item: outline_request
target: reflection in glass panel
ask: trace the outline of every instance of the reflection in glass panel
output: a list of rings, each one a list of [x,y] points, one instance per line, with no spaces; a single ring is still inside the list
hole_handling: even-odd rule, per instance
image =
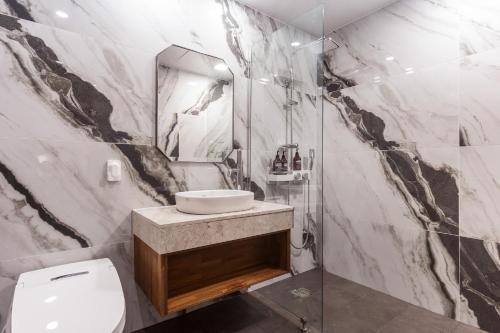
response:
[[[227,64],[221,59],[174,45],[161,52],[157,58],[157,122],[156,145],[171,161],[214,162],[222,162],[232,152],[233,124],[233,75]]]

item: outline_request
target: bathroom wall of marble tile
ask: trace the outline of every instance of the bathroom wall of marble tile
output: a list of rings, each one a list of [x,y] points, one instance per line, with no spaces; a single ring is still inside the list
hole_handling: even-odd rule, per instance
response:
[[[496,307],[500,299],[498,288],[500,284],[500,216],[497,209],[500,205],[497,184],[500,180],[498,121],[500,77],[500,5],[499,1],[439,0],[403,0],[338,30],[332,36],[341,47],[328,53],[325,59],[326,72],[324,159],[324,264],[329,271],[415,304],[492,332],[500,332],[500,316]]]
[[[130,247],[130,212],[132,208],[173,204],[175,191],[234,187],[234,182],[228,175],[228,169],[234,166],[234,155],[224,164],[200,163],[170,163],[154,146],[154,111],[155,55],[173,43],[223,58],[235,73],[234,88],[235,93],[234,146],[248,150],[248,88],[250,84],[250,55],[254,42],[268,43],[262,58],[295,62],[303,82],[314,89],[316,64],[314,55],[304,54],[304,60],[288,59],[290,55],[277,45],[298,38],[305,40],[310,36],[231,0],[189,1],[147,1],[131,0],[115,2],[61,0],[57,1],[0,0],[0,140],[0,321],[1,327],[5,322],[16,279],[21,272],[56,264],[106,256],[112,259],[120,274],[127,300],[127,332],[150,325],[160,320],[133,280]],[[306,251],[295,251],[293,259],[294,271],[299,272],[316,266],[316,239],[311,237]],[[105,178],[105,161],[118,158],[123,164],[123,180],[118,183],[108,183]],[[276,200],[255,181],[253,187],[259,199]],[[277,69],[275,65],[260,62],[261,75],[268,75]],[[314,92],[303,90],[300,103],[312,103]],[[294,236],[299,243],[303,233],[303,223],[295,223]],[[268,117],[283,110],[272,103],[267,105]],[[65,11],[69,19],[56,15],[58,10]],[[304,199],[299,192],[295,201],[300,202]],[[277,31],[276,39],[265,39]],[[297,135],[308,128],[297,128]]]

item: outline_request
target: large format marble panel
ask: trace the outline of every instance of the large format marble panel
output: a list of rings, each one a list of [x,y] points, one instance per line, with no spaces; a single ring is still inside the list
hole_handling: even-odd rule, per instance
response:
[[[401,0],[393,4],[335,31],[332,37],[341,47],[331,51],[332,57],[330,67],[335,74],[358,83],[370,82],[377,78],[403,74],[410,70],[418,71],[424,68],[457,59],[459,55],[459,29],[460,17],[454,5],[447,0],[428,1],[424,0]]]
[[[477,326],[484,330],[492,333],[496,333],[500,332],[500,314],[498,309],[498,305],[500,301],[500,293],[499,289],[500,281],[500,244],[492,241],[484,241],[470,238],[460,237],[460,281],[461,301],[460,312],[458,318],[462,321],[471,325]]]
[[[379,225],[367,223],[360,223],[354,224],[335,216],[333,211],[326,206],[324,230],[325,237],[324,241],[325,265],[327,271],[419,306],[449,317],[455,317],[459,307],[458,274],[458,237],[456,236],[391,225]]]
[[[496,0],[450,0],[453,5],[457,8],[461,16],[460,29],[460,47],[462,55],[467,55],[479,53],[500,47],[500,2]]]
[[[461,217],[460,232],[462,236],[496,241],[500,243],[500,189],[499,185],[500,179],[500,146],[479,146],[477,147],[460,147],[460,154],[461,175],[460,188],[460,213]]]
[[[242,76],[236,76],[233,82],[234,94],[233,127],[234,125],[233,134],[233,147],[237,148],[248,149],[249,126],[248,115],[248,101],[250,80],[249,80]]]
[[[154,55],[110,43],[106,44],[80,35],[1,15],[0,19],[1,61],[0,75],[1,81],[0,97],[4,103],[0,114],[3,119],[1,126],[2,137],[8,137],[65,140],[93,140],[97,141],[148,144],[152,142],[153,131],[154,79]]]
[[[500,107],[500,96],[498,93],[498,87],[500,83],[500,49],[485,52],[465,57],[461,63],[460,72],[460,96],[461,100],[460,121],[460,143],[462,146],[473,145],[485,145],[500,144],[500,115],[498,111]],[[500,12],[497,19],[500,21]]]
[[[300,30],[291,28],[288,26],[283,26],[278,30],[267,36],[261,41],[254,44],[252,50],[251,74],[253,79],[283,84],[288,81],[291,85],[293,77],[294,90],[313,95],[317,93],[317,75],[318,58],[322,52],[322,42],[320,39]]]
[[[324,153],[324,165],[328,165],[328,170],[324,174],[324,201],[325,209],[330,210],[335,219],[340,219],[351,225],[370,224],[374,228],[381,226],[392,226],[434,231],[453,234],[458,234],[458,193],[457,182],[458,148],[453,149],[423,149],[417,150],[401,149],[390,151],[365,151],[334,153]]]
[[[286,92],[285,88],[279,85],[270,83],[264,83],[253,79],[250,83],[252,86],[251,97],[251,135],[252,147],[255,147],[254,152],[258,150],[263,151],[275,152],[279,146],[285,143],[287,138],[286,121],[287,116],[285,108],[286,100]],[[274,155],[266,157],[263,163],[257,167],[264,170],[269,165],[269,161]],[[260,158],[261,154],[256,156]]]
[[[369,123],[373,121],[369,118],[361,120],[366,127],[377,127],[383,134],[386,139],[402,145],[419,145],[427,147],[458,147],[459,98],[458,91],[458,65],[453,62],[449,64],[436,66],[426,70],[387,78],[374,82],[360,84],[356,85],[354,82],[344,81],[336,76],[332,76],[327,86],[329,93],[329,101],[333,103],[335,111],[340,113],[340,117],[345,118],[350,109],[357,108],[361,112],[367,111],[381,120],[381,124]],[[337,132],[327,131],[329,149],[338,150],[352,150],[358,146],[343,137],[337,138]],[[325,122],[325,127],[331,127],[331,123]],[[325,106],[325,110],[333,108],[329,106]],[[353,124],[359,120],[352,119]]]

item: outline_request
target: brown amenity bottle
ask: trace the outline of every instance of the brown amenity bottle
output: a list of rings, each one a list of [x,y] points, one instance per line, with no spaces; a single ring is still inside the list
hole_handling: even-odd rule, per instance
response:
[[[299,154],[298,149],[297,149],[295,153],[295,155],[293,159],[293,170],[300,170],[302,169],[301,162],[301,158]]]
[[[275,158],[273,162],[273,170],[274,172],[279,171],[281,171],[282,166],[281,161],[279,155],[279,149],[276,154]]]
[[[281,170],[286,172],[287,170],[288,172],[288,162],[285,155],[285,150],[283,150],[282,157],[281,156],[281,161],[282,167],[281,165]]]

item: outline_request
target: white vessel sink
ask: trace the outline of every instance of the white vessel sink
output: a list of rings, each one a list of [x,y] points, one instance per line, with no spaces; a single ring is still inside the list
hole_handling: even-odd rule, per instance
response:
[[[239,211],[251,209],[253,206],[254,196],[253,192],[237,190],[205,190],[203,191],[193,191],[179,192],[175,194],[176,200],[176,209],[182,212],[192,214],[214,214]]]

